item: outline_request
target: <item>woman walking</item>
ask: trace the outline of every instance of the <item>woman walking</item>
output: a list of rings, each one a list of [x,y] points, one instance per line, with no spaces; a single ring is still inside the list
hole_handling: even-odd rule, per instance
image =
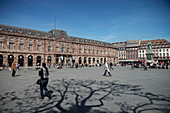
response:
[[[47,68],[45,63],[42,63],[42,67],[39,71],[40,81],[40,95],[41,95],[40,99],[44,99],[45,96],[48,96],[49,99],[51,99],[51,92],[50,94],[47,88],[48,81],[49,79],[49,75],[48,68]],[[44,93],[45,90],[45,95]]]

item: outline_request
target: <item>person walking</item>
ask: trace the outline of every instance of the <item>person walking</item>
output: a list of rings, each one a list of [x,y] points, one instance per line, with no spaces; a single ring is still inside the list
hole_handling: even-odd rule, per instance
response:
[[[131,66],[132,71],[134,68],[134,63],[132,61]]]
[[[12,77],[14,77],[16,72],[16,65],[14,60],[11,66],[12,73]]]
[[[110,72],[109,65],[108,67],[108,62],[106,60],[105,64],[105,68],[104,66],[105,71],[103,76],[106,76],[107,71],[110,77],[112,76]]]
[[[144,62],[144,71],[147,70],[147,64],[148,63]]]
[[[110,63],[110,70],[114,70],[113,67],[113,65],[111,61]]]
[[[47,96],[48,96],[49,99],[51,99],[51,92],[50,94],[47,88],[47,86],[49,79],[49,72],[47,66],[46,68],[46,63],[42,63],[42,68],[39,69],[40,83],[40,95],[41,95],[40,99],[44,99],[46,95]],[[45,95],[44,93],[45,90]]]

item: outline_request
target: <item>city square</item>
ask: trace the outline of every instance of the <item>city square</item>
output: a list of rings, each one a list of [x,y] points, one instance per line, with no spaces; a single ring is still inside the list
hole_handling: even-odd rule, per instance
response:
[[[38,74],[38,70],[31,68],[21,68],[20,72],[18,69],[15,77],[11,77],[12,71],[10,70],[1,70],[0,73],[0,109],[1,113],[15,113],[19,112],[24,113],[38,113],[36,112],[45,113],[109,113],[170,113],[170,92],[169,88],[170,84],[169,82],[170,76],[169,77],[170,69],[149,69],[146,71],[143,70],[143,67],[132,69],[128,66],[113,66],[114,70],[111,70],[112,77],[107,76],[103,76],[104,70],[104,66],[100,67],[91,67],[75,68],[63,67],[63,69],[49,68],[49,82],[47,88],[53,92],[52,99],[44,98],[43,100],[39,99],[40,95],[40,89],[36,82],[39,77]]]

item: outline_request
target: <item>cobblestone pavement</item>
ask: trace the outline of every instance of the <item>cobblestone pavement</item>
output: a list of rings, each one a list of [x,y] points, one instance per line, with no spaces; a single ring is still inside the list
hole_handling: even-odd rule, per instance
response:
[[[17,71],[16,77],[11,77],[12,72],[8,70],[4,70],[0,71],[0,113],[38,113],[36,112],[44,113],[170,113],[170,89],[169,91],[170,84],[170,69],[149,69],[145,72],[142,68],[138,68],[133,70],[128,66],[124,67],[114,67],[114,70],[111,70],[112,77],[103,77],[104,67],[87,67],[75,69],[76,68],[69,68],[57,69],[51,68],[49,69],[50,75],[50,80],[48,85],[48,89],[53,91],[52,98],[50,101],[48,98],[41,100],[39,98],[40,94],[39,90],[39,86],[35,83],[38,78],[38,70],[34,69],[29,69],[23,68],[19,71]]]

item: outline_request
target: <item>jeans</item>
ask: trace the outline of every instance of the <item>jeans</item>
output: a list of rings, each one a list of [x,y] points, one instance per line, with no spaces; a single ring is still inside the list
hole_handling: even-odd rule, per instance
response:
[[[107,71],[110,77],[110,75],[111,75],[109,71],[107,70],[105,70],[105,72],[103,76],[106,76]]]
[[[48,95],[48,89],[47,88],[48,80],[41,80],[40,83],[40,93],[41,97],[49,96]],[[44,89],[45,93],[44,95],[43,91]]]

